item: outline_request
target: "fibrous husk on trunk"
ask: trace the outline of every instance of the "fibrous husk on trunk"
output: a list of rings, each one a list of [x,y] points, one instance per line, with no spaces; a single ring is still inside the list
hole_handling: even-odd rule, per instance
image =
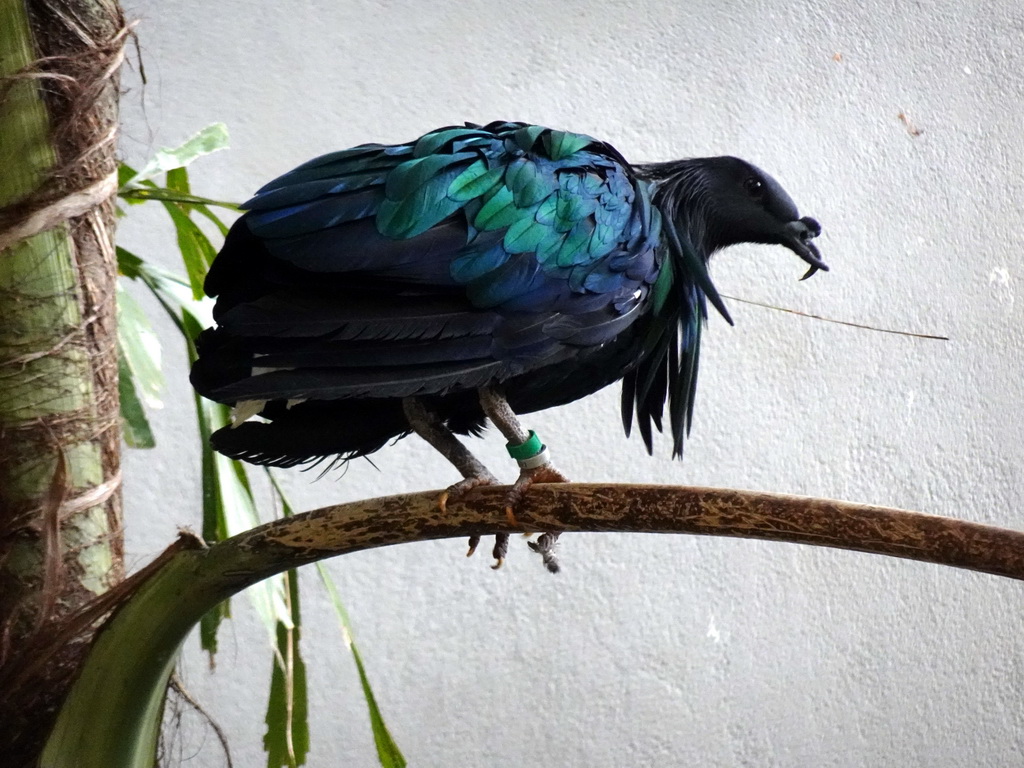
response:
[[[120,487],[115,285],[114,200],[117,184],[116,147],[120,66],[129,32],[119,5],[112,0],[0,0],[0,599],[0,751],[7,765],[31,764],[89,640],[88,628],[77,638],[56,639],[67,616],[123,578]]]

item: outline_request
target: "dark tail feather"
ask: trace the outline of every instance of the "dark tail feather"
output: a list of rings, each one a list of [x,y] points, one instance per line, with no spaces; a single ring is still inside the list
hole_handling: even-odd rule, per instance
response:
[[[221,428],[210,437],[213,448],[231,458],[256,464],[284,467],[318,463],[325,459],[345,461],[370,454],[410,431],[398,399],[375,400],[312,402],[298,404],[289,409],[281,402],[270,403],[262,414],[271,420],[267,422],[250,421],[237,426]]]

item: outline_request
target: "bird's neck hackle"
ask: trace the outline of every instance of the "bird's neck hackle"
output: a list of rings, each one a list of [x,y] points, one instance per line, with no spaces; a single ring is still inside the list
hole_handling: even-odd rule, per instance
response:
[[[702,162],[699,158],[634,166],[637,175],[652,186],[652,200],[666,221],[674,225],[677,231],[686,234],[700,258],[706,262],[718,247],[712,222],[706,175]]]

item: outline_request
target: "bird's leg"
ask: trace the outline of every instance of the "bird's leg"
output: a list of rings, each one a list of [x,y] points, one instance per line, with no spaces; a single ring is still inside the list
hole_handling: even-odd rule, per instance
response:
[[[438,416],[424,406],[421,400],[408,396],[402,400],[403,410],[410,427],[421,437],[445,457],[463,476],[463,480],[448,487],[437,500],[442,513],[446,511],[447,502],[458,498],[473,488],[481,485],[498,484],[497,479],[444,424]],[[497,568],[503,563],[508,544],[508,534],[496,534],[494,553]],[[470,536],[467,556],[471,556],[479,545],[480,535]]]
[[[537,483],[569,482],[569,478],[554,467],[547,450],[534,433],[524,429],[506,399],[497,391],[489,387],[482,387],[478,393],[483,411],[506,439],[509,453],[520,464],[520,475],[506,498],[506,511],[510,524],[518,526],[514,510],[521,502],[530,486]],[[529,546],[541,555],[548,570],[554,573],[560,570],[553,550],[559,533],[544,533],[536,543],[530,541]]]

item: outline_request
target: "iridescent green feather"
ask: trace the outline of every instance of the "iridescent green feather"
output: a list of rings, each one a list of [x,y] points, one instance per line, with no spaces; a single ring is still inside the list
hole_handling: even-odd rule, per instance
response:
[[[481,231],[491,231],[510,226],[522,215],[522,210],[516,207],[512,191],[506,187],[502,185],[484,205],[476,216],[473,225]]]
[[[465,152],[452,155],[432,155],[403,162],[390,172],[385,183],[385,193],[389,200],[400,201],[411,195],[432,179],[453,165],[476,159],[475,153]]]
[[[506,175],[506,184],[513,193],[516,205],[522,208],[530,207],[541,201],[551,193],[554,179],[542,172],[536,163],[526,158],[519,158],[511,164]]]
[[[560,160],[582,149],[596,140],[588,136],[561,131],[552,130],[544,136],[543,142],[549,156],[553,160]]]
[[[568,232],[575,226],[576,222],[593,213],[596,206],[596,201],[581,197],[577,194],[563,190],[558,193],[554,225],[559,231]]]
[[[590,242],[594,232],[594,225],[589,219],[583,219],[576,224],[572,230],[565,238],[562,245],[557,254],[555,262],[560,267],[568,267],[586,263],[592,260],[592,256],[587,247]]]
[[[506,170],[501,166],[489,169],[484,161],[478,159],[467,168],[452,182],[447,192],[447,196],[456,202],[465,202],[484,195],[502,180]]]
[[[461,170],[456,168],[433,178],[400,200],[385,200],[377,211],[377,226],[382,235],[394,238],[411,238],[426,231],[460,209],[463,204],[448,197],[446,192]]]
[[[530,151],[538,138],[546,130],[543,126],[529,125],[517,129],[514,134],[514,138],[519,147],[523,150]]]
[[[511,225],[506,232],[503,243],[506,250],[510,253],[530,252],[535,250],[540,243],[549,233],[549,229],[536,221],[533,216],[521,218]]]
[[[447,143],[463,139],[482,138],[488,141],[493,140],[493,136],[486,132],[474,129],[461,127],[455,128],[443,129],[426,134],[417,141],[413,149],[413,156],[419,158],[433,155]]]
[[[654,283],[652,292],[653,298],[653,308],[656,315],[660,315],[670,295],[674,281],[673,268],[673,262],[671,258],[663,258],[660,271],[657,278]]]

